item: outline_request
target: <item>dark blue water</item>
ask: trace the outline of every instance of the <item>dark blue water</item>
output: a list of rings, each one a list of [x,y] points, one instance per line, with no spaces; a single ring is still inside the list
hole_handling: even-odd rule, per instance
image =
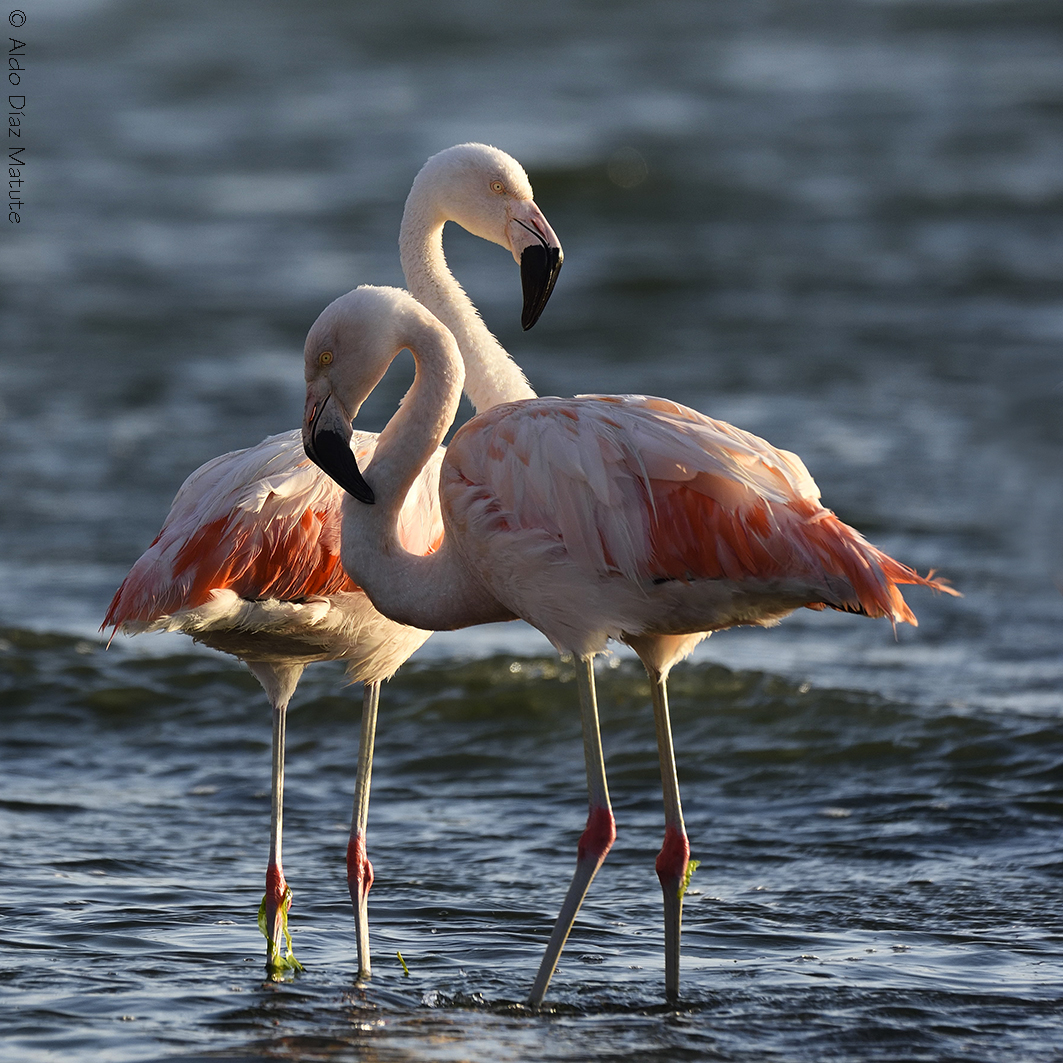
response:
[[[2,1059],[603,1060],[1057,1060],[1061,1051],[1063,808],[1063,17],[1054,4],[968,0],[485,4],[51,2],[26,8],[24,220],[0,231],[0,830]],[[516,624],[434,637],[384,691],[371,818],[373,985],[354,988],[354,941],[343,868],[361,697],[331,665],[309,670],[290,714],[285,867],[296,896],[290,924],[305,972],[287,984],[265,984],[256,915],[268,843],[269,715],[259,687],[240,665],[174,636],[121,640],[105,652],[96,631],[113,590],[158,529],[177,485],[201,461],[299,423],[302,336],[325,303],[356,283],[401,283],[395,241],[408,184],[431,152],[470,138],[496,143],[522,160],[567,256],[552,302],[533,333],[519,332],[519,280],[501,250],[448,231],[447,254],[486,318],[544,395],[610,390],[666,394],[802,454],[832,509],[898,558],[951,579],[962,601],[911,591],[918,630],[836,614],[795,616],[775,630],[716,634],[672,680],[680,779],[697,870],[686,905],[682,1007],[664,1007],[659,893],[652,867],[662,823],[648,687],[626,655],[602,660],[599,676],[605,749],[620,836],[584,907],[541,1016],[527,1015],[523,1000],[569,876],[585,800],[574,678],[537,634]],[[382,426],[406,386],[400,373],[377,390],[366,413]]]

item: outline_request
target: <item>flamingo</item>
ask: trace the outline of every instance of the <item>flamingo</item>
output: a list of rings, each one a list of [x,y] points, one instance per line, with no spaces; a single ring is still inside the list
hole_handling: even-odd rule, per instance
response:
[[[462,363],[453,336],[423,307],[397,289],[362,287],[334,301],[311,328],[304,348],[308,396],[302,434],[308,455],[344,487],[341,562],[381,612],[398,621],[434,631],[522,617],[576,662],[590,809],[578,847],[576,869],[527,1001],[539,1007],[586,892],[615,838],[595,697],[593,660],[611,637],[632,647],[649,673],[664,798],[665,836],[656,864],[665,906],[665,994],[678,998],[682,899],[691,862],[676,772],[667,696],[668,671],[711,632],[737,625],[771,626],[799,607],[834,609],[916,624],[896,585],[916,584],[955,594],[949,587],[888,557],[821,505],[819,491],[800,459],[751,434],[666,399],[624,394],[530,399],[504,404],[476,416],[456,432],[441,462],[439,488],[445,537],[435,552],[422,556],[404,549],[400,533],[401,502],[453,421],[462,385]],[[397,353],[406,347],[415,355],[415,383],[383,431],[363,476],[348,443],[354,417]]]
[[[242,660],[263,687],[273,711],[271,843],[260,923],[267,940],[267,968],[274,974],[296,966],[286,919],[292,896],[282,869],[284,752],[286,709],[308,662],[342,659],[352,680],[364,682],[362,721],[347,869],[355,918],[359,977],[370,977],[367,900],[373,877],[365,840],[379,688],[431,633],[394,622],[379,614],[339,564],[341,488],[305,458],[299,431],[272,436],[256,446],[217,457],[194,472],[181,487],[159,535],[134,566],[114,596],[102,627],[130,634],[151,631],[179,631]],[[417,175],[406,203],[400,233],[400,258],[412,292],[453,328],[466,358],[469,395],[478,409],[535,395],[521,371],[490,332],[447,267],[442,248],[442,229],[448,219],[510,251],[521,267],[524,329],[534,325],[550,296],[563,256],[557,237],[533,199],[530,183],[521,166],[503,151],[481,144],[462,144],[432,156]],[[439,455],[429,461],[405,500],[400,521],[404,547],[414,553],[430,553],[442,535],[436,487]],[[371,458],[377,436],[358,432],[350,441],[363,463]]]

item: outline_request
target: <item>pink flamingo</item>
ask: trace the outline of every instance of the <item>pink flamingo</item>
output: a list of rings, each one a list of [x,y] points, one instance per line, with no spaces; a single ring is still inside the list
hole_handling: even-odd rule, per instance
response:
[[[818,489],[799,458],[745,432],[662,398],[609,395],[532,399],[501,405],[472,419],[455,434],[442,461],[439,486],[445,535],[439,548],[425,557],[404,549],[400,534],[401,502],[453,421],[462,383],[462,363],[453,338],[444,326],[400,290],[362,287],[336,300],[319,316],[305,344],[307,403],[302,435],[308,453],[352,495],[343,504],[342,562],[381,612],[398,621],[434,631],[523,617],[576,660],[590,805],[573,878],[529,996],[529,1005],[540,1005],[586,891],[616,837],[600,740],[592,661],[611,637],[632,646],[649,672],[664,795],[665,839],[655,865],[664,896],[666,994],[678,996],[681,911],[690,855],[675,767],[666,686],[669,670],[711,632],[740,624],[769,626],[799,607],[829,608],[916,624],[896,584],[916,584],[956,593],[886,556],[820,504]],[[397,353],[406,347],[413,352],[417,371],[411,391],[383,431],[363,478],[349,446],[352,420]]]
[[[274,972],[296,966],[286,920],[292,897],[282,870],[283,775],[286,709],[305,667],[313,661],[342,659],[352,680],[365,683],[359,755],[347,866],[356,926],[359,975],[370,976],[367,900],[373,876],[365,841],[379,687],[431,633],[391,621],[377,612],[339,563],[341,489],[306,459],[298,429],[212,460],[192,474],[181,487],[160,534],[134,566],[114,596],[103,625],[128,634],[159,630],[178,631],[243,660],[263,686],[273,712],[271,847],[260,924],[267,939],[267,966]],[[400,256],[411,290],[460,336],[470,395],[478,409],[535,395],[520,370],[489,331],[447,267],[442,248],[442,229],[448,219],[510,251],[520,264],[524,293],[523,326],[532,327],[549,297],[563,257],[557,238],[533,199],[527,176],[516,161],[496,148],[467,143],[436,154],[420,171],[408,197],[400,233]],[[432,551],[442,534],[436,484],[440,454],[428,461],[401,506],[400,533],[405,549],[420,555]],[[357,433],[350,441],[360,461],[370,460],[377,436]]]

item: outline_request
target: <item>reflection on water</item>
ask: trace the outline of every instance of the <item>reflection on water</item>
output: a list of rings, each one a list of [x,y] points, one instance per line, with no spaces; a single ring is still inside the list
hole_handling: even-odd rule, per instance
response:
[[[66,2],[27,12],[26,221],[0,236],[0,435],[6,458],[0,497],[0,677],[6,711],[0,815],[9,916],[0,963],[11,1053],[99,1058],[558,1059],[1052,1059],[1056,1057],[1063,594],[1063,359],[1062,12],[1053,4],[962,1],[606,4],[362,3]],[[497,143],[521,159],[566,250],[566,268],[541,323],[521,334],[517,274],[500,250],[448,231],[447,254],[489,322],[543,395],[605,390],[666,394],[802,454],[832,507],[893,555],[953,580],[962,601],[912,591],[918,631],[842,616],[798,615],[777,629],[715,635],[673,680],[680,773],[699,869],[686,918],[684,1008],[660,1008],[659,890],[651,870],[661,819],[645,683],[628,660],[602,663],[604,737],[621,831],[550,993],[557,1011],[534,1021],[518,1009],[567,879],[585,798],[572,681],[534,632],[512,625],[433,638],[385,694],[372,822],[375,981],[355,992],[343,859],[359,700],[333,668],[310,669],[291,722],[288,834],[297,950],[310,969],[292,985],[262,987],[256,912],[268,824],[268,722],[255,681],[235,664],[165,637],[101,650],[95,632],[114,587],[156,532],[178,483],[203,460],[299,423],[303,334],[323,305],[355,283],[401,283],[395,241],[407,186],[429,153],[469,138]],[[373,396],[365,415],[379,428],[406,388],[400,373]]]

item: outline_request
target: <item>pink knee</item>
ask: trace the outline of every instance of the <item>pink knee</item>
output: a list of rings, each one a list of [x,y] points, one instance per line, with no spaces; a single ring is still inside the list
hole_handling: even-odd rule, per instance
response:
[[[367,857],[365,839],[364,835],[351,836],[347,851],[347,877],[352,899],[364,899],[372,886],[374,874],[372,865]]]
[[[671,825],[667,827],[662,848],[656,859],[656,871],[659,879],[663,885],[682,881],[686,873],[690,852],[689,844],[686,832]]]
[[[596,858],[599,863],[604,859],[616,838],[615,818],[609,808],[599,806],[591,809],[588,816],[587,825],[580,839],[578,849],[578,860],[582,861],[588,856]]]

